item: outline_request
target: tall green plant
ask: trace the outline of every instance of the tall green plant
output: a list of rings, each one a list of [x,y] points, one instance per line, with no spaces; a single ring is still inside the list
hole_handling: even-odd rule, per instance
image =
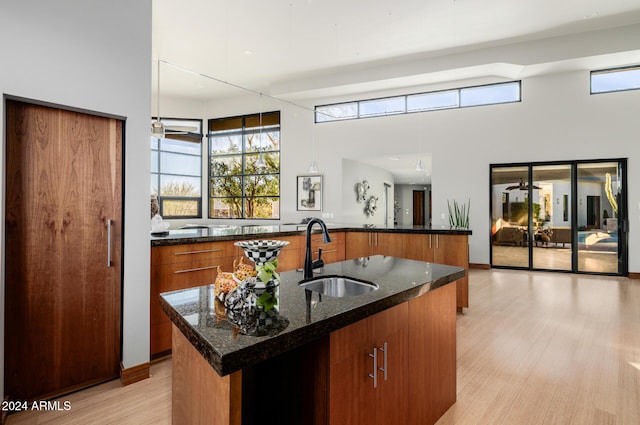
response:
[[[462,228],[469,229],[469,220],[470,198],[467,203],[458,204],[456,200],[453,200],[453,206],[447,201],[448,208],[449,214],[449,221],[450,227],[455,228]]]

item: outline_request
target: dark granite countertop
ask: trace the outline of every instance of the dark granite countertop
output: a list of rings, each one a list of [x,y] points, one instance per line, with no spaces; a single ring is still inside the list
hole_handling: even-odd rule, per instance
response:
[[[210,225],[199,227],[170,230],[167,235],[161,236],[151,235],[151,246],[162,246],[209,242],[262,238],[266,238],[301,235],[306,231],[306,224],[277,224],[275,225],[246,225],[242,226],[228,225]],[[327,225],[330,231],[339,232],[372,232],[395,233],[434,234],[447,234],[472,235],[471,230],[465,229],[436,228],[428,226],[360,226],[336,223]],[[320,231],[315,228],[314,232]]]
[[[160,301],[162,309],[193,345],[222,377],[228,374],[303,345],[338,329],[461,278],[466,274],[463,268],[385,256],[373,256],[325,265],[320,275],[346,276],[377,283],[380,289],[365,294],[352,297],[336,298],[325,296],[319,301],[318,294],[306,291],[297,284],[302,278],[302,272],[292,271],[280,273],[281,281],[279,289],[279,315],[287,325],[275,335],[265,336],[250,336],[237,333],[231,323],[217,317],[213,293],[213,285],[204,286],[161,294]]]

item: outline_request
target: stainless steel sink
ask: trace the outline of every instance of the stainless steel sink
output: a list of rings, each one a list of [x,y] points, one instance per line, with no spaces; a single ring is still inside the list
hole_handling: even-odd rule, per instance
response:
[[[332,297],[344,297],[361,295],[378,289],[380,287],[376,283],[346,277],[334,276],[325,276],[316,278],[301,282],[300,286],[305,289],[320,293],[321,294]]]

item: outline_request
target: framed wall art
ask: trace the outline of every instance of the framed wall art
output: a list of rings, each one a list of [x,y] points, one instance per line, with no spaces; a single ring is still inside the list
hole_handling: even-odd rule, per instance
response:
[[[303,175],[297,176],[297,211],[322,211],[322,175],[315,175]]]

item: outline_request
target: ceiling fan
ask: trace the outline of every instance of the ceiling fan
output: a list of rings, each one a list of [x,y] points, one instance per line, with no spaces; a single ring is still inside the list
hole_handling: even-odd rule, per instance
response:
[[[529,189],[529,185],[525,183],[523,179],[521,177],[519,184],[506,187],[506,190],[513,190],[517,189],[522,190],[527,190]],[[543,189],[540,187],[532,184],[531,188],[534,189],[539,189],[537,190]]]

